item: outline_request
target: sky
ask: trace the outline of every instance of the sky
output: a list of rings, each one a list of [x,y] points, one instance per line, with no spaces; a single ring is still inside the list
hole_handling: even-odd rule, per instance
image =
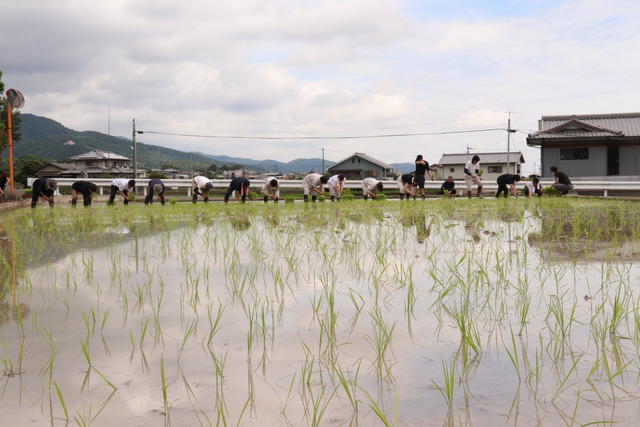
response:
[[[522,150],[530,172],[539,161],[539,151],[526,146],[526,134],[535,130],[541,115],[629,112],[638,111],[640,63],[640,0],[506,0],[500,1],[456,0],[241,0],[236,2],[211,0],[109,0],[0,0],[0,67],[6,87],[21,90],[27,99],[23,112],[46,116],[74,129],[107,132],[109,115],[111,135],[130,136],[133,117],[139,130],[194,134],[257,136],[344,136],[455,131],[506,127],[508,112],[512,112],[512,150]],[[297,140],[244,140],[193,138],[142,134],[138,141],[189,151],[285,161],[303,157],[319,157],[324,147],[327,159],[338,160],[358,150],[389,163],[413,161],[417,153],[436,163],[442,153],[506,151],[507,133],[501,130],[492,132],[386,138]]]

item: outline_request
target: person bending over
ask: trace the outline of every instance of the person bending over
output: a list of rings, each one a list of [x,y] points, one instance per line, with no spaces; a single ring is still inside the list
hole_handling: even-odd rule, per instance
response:
[[[374,200],[377,196],[377,192],[383,190],[383,183],[374,178],[370,177],[366,178],[362,181],[362,188],[364,200],[368,200],[369,195]]]
[[[509,189],[510,189],[514,197],[517,197],[517,184],[521,179],[520,175],[516,174],[502,174],[497,179],[498,189],[496,195],[497,199],[503,192],[505,199],[508,195]]]
[[[234,191],[236,195],[236,200],[240,200],[245,203],[249,191],[250,183],[249,179],[242,177],[237,177],[232,179],[228,188],[225,194],[224,199],[225,203],[228,203],[230,196]]]
[[[407,200],[412,196],[415,200],[416,194],[415,189],[416,183],[413,174],[403,174],[398,178],[397,183],[400,194],[400,200],[403,200],[406,195]]]
[[[128,205],[129,201],[130,201],[132,196],[132,192],[135,187],[135,180],[131,179],[117,179],[112,180],[110,196],[108,204],[113,205],[115,204],[115,200],[116,194],[121,194],[124,199],[124,205]]]
[[[317,199],[317,195],[322,195],[324,191],[323,185],[327,183],[328,181],[327,177],[317,173],[310,173],[304,177],[302,181],[304,194],[304,201],[308,203],[310,192],[314,203]]]
[[[54,206],[54,194],[57,187],[57,183],[54,179],[44,178],[38,178],[32,182],[32,195],[31,208],[36,208],[39,198],[41,197],[48,202],[50,207],[53,208]]]
[[[164,194],[165,192],[165,186],[162,180],[158,178],[154,178],[149,181],[147,191],[147,195],[145,199],[145,205],[152,204],[155,196],[156,195],[163,206],[166,203]]]
[[[529,198],[536,194],[540,197],[541,195],[542,197],[542,187],[540,183],[539,178],[535,177],[530,181],[525,182],[524,190],[524,194]]]
[[[456,195],[457,193],[454,180],[452,176],[449,176],[443,183],[441,186],[440,190],[440,194],[448,196],[451,195]]]
[[[279,181],[274,178],[267,178],[264,183],[262,187],[261,192],[263,196],[264,203],[267,203],[269,199],[273,200],[276,203],[278,203],[279,197]]]
[[[209,192],[213,189],[213,185],[212,181],[208,178],[204,176],[198,176],[194,177],[192,181],[192,201],[194,204],[197,203],[197,198],[199,194],[203,199],[204,203],[207,203],[209,199]]]
[[[336,200],[340,201],[343,194],[345,177],[344,175],[334,175],[329,178],[328,182],[328,186],[331,199],[332,202]]]
[[[557,166],[552,166],[550,169],[551,173],[553,173],[555,178],[555,182],[552,186],[554,187],[564,195],[574,188],[574,186],[568,176],[564,173],[558,170]]]
[[[86,207],[91,206],[92,200],[92,195],[98,191],[98,187],[94,183],[87,181],[77,181],[72,184],[71,190],[72,198],[72,208],[77,206],[78,195],[82,194],[83,200],[83,205]]]

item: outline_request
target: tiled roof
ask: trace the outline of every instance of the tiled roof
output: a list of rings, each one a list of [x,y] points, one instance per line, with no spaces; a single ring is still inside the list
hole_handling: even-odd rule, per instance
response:
[[[494,152],[490,153],[471,153],[449,154],[443,154],[438,164],[442,165],[455,164],[464,164],[468,161],[471,160],[474,155],[478,155],[480,158],[480,163],[490,164],[493,163],[507,163],[507,152]],[[522,153],[518,151],[519,152],[510,152],[508,157],[511,163],[525,163]]]
[[[640,113],[620,113],[616,114],[584,115],[544,116],[539,121],[539,130],[529,135],[527,140],[546,139],[575,138],[596,138],[619,137],[640,137]]]
[[[71,157],[72,160],[84,160],[97,159],[120,160],[131,160],[128,158],[115,153],[107,152],[99,150],[92,150],[92,151],[81,154]]]

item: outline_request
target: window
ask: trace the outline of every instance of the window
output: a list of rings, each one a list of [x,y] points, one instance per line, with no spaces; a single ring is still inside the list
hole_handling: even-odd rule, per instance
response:
[[[455,168],[449,168],[449,172],[451,173],[455,172]]]
[[[589,159],[589,148],[562,148],[560,151],[560,160],[584,160]]]
[[[352,158],[352,163],[355,163],[355,158]]]
[[[377,177],[378,175],[378,170],[365,170],[364,173],[365,176],[370,177]]]
[[[502,173],[502,166],[489,166],[487,167],[488,173]]]

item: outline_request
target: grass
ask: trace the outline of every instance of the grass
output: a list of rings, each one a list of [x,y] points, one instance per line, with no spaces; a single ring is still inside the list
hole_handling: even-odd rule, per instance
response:
[[[523,423],[545,413],[545,423],[582,425],[637,422],[633,399],[639,394],[640,298],[634,285],[640,275],[640,214],[635,203],[563,198],[529,200],[434,200],[405,203],[384,203],[252,204],[166,205],[20,211],[5,215],[0,231],[0,401],[19,425],[32,417],[43,422],[117,423],[121,406],[112,403],[153,389],[141,418],[155,425],[158,411],[164,414],[164,424],[241,425],[246,423],[323,425],[330,422],[353,425],[472,424],[483,405]],[[33,404],[34,386],[20,378],[38,372],[49,405]],[[482,419],[500,423],[500,417],[490,413]],[[603,415],[602,407],[616,409]]]

